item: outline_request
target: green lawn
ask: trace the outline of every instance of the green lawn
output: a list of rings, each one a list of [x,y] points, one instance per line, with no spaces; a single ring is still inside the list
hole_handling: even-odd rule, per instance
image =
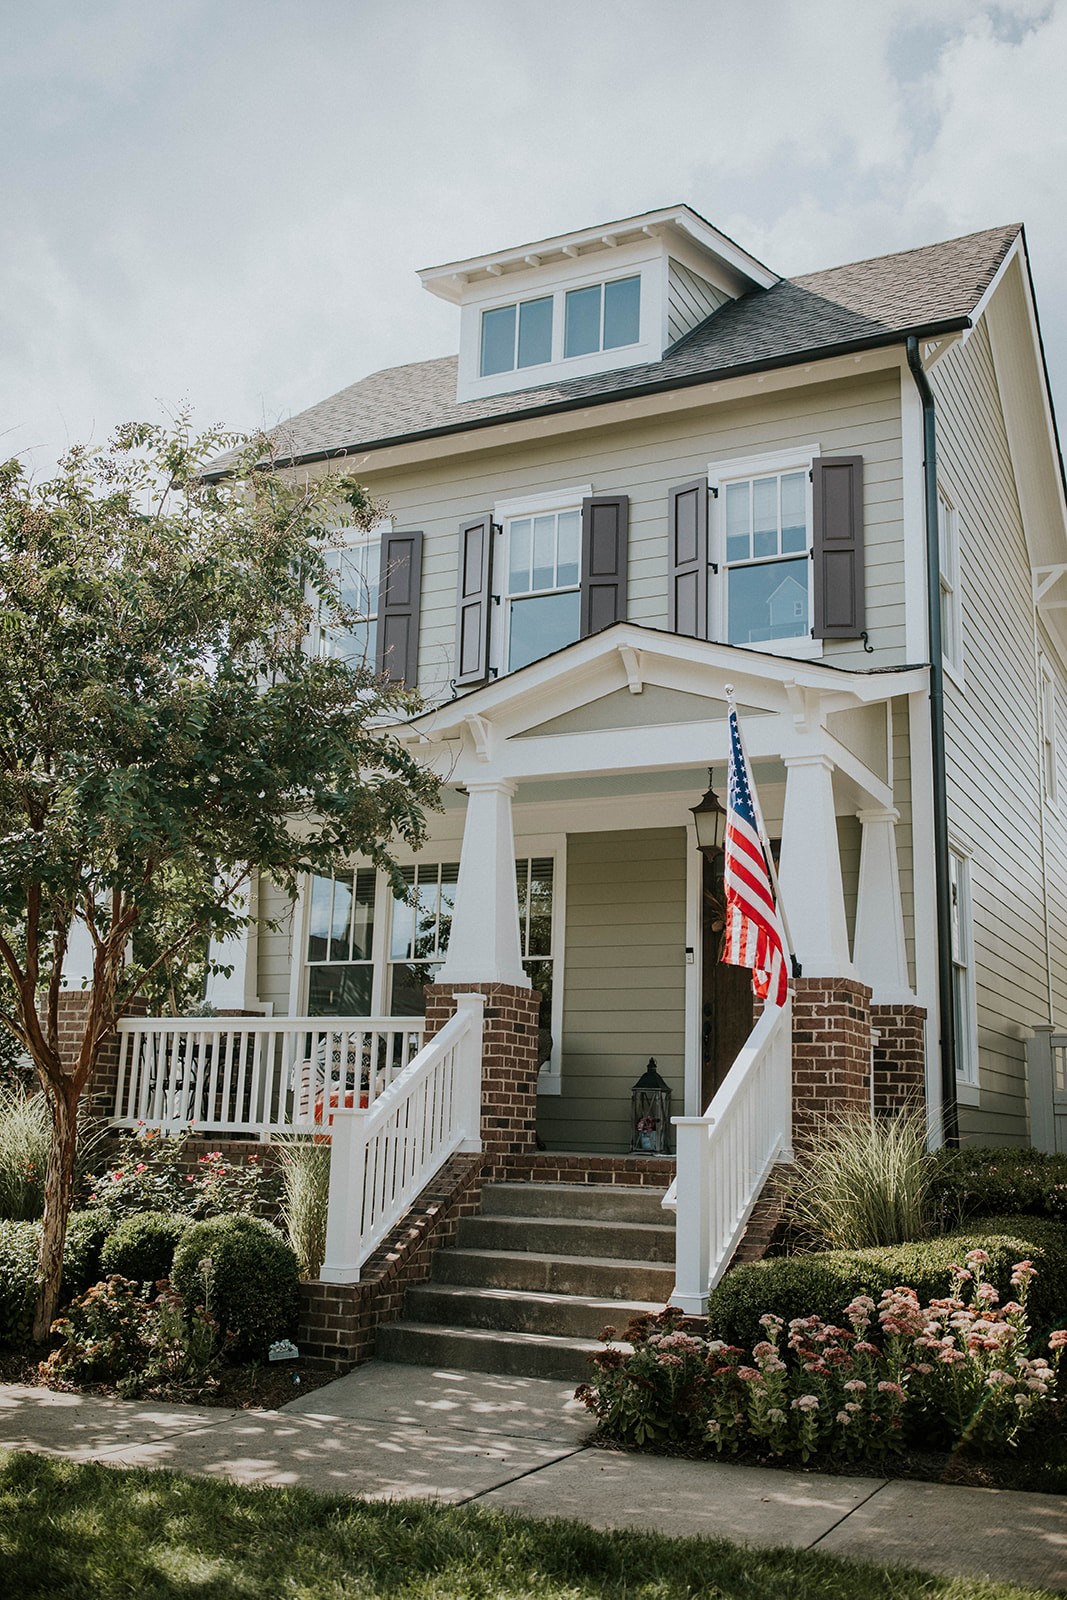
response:
[[[353,1596],[414,1600],[683,1600],[688,1596],[717,1600],[868,1600],[1036,1600],[1038,1591],[864,1566],[809,1553],[749,1550],[719,1540],[679,1540],[634,1533],[603,1534],[569,1522],[546,1523],[505,1514],[407,1504],[370,1504],[298,1490],[248,1488],[161,1472],[76,1465],[30,1454],[0,1455],[0,1592],[22,1600],[276,1600],[333,1600]]]

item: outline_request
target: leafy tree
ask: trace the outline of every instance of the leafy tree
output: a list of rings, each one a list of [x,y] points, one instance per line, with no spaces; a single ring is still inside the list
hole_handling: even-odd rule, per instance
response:
[[[0,1021],[31,1059],[53,1117],[34,1336],[46,1335],[55,1311],[70,1204],[79,1103],[103,1040],[127,1001],[166,980],[168,965],[246,924],[231,898],[253,870],[266,870],[290,890],[304,871],[329,871],[338,859],[358,852],[397,876],[392,854],[398,839],[417,847],[424,835],[424,808],[437,805],[438,783],[387,730],[416,707],[411,693],[381,680],[365,662],[343,662],[309,648],[319,622],[341,632],[355,624],[358,604],[346,604],[330,555],[338,526],[369,528],[380,510],[352,478],[267,473],[257,463],[274,453],[269,440],[193,435],[184,417],[171,429],[129,424],[104,448],[71,450],[52,480],[34,485],[14,460],[0,468]],[[85,924],[94,957],[83,1032],[76,1051],[60,1052],[59,1021],[63,963],[76,918]],[[225,477],[208,482],[203,468],[222,449],[230,449]]]

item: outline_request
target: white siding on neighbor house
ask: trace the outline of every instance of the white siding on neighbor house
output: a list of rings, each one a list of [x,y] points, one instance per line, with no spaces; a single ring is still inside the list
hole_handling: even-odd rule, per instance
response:
[[[671,257],[669,262],[668,287],[668,343],[673,343],[704,320],[731,297]]]
[[[1047,1019],[1048,998],[1040,837],[1042,801],[1034,652],[1034,623],[1030,566],[986,325],[980,323],[966,344],[948,353],[934,370],[940,475],[958,509],[962,591],[964,682],[947,679],[945,690],[950,832],[957,843],[970,848],[978,1018],[980,1105],[960,1108],[961,1132],[971,1142],[1026,1143],[1025,1052],[1018,1029]]]
[[[686,832],[681,827],[573,835],[568,836],[562,1080],[562,1095],[539,1099],[537,1127],[551,1149],[613,1153],[629,1149],[630,1090],[652,1055],[673,1092],[673,1113],[684,1110],[684,1037],[686,913]]]
[[[358,470],[372,492],[386,500],[395,528],[425,532],[418,687],[430,699],[449,697],[454,664],[459,526],[512,497],[590,484],[596,494],[624,493],[630,496],[628,619],[660,630],[667,627],[667,522],[669,489],[707,473],[708,463],[817,443],[823,454],[860,454],[864,457],[867,624],[875,654],[865,654],[860,642],[829,641],[823,658],[835,665],[869,668],[904,664],[902,485],[899,371],[893,369],[665,417],[607,425],[592,420],[588,430],[441,460],[383,474],[373,471],[373,456]]]
[[[1052,1019],[1061,1029],[1067,1029],[1067,674],[1051,636],[1042,625],[1039,629],[1039,648],[1046,664],[1052,672],[1055,686],[1056,732],[1057,798],[1054,805],[1046,800],[1044,808],[1044,854],[1049,927],[1052,998]]]

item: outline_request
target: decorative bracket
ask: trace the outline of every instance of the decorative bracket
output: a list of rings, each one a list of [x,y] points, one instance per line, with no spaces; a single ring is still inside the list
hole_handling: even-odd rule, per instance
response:
[[[492,754],[493,736],[494,731],[492,723],[483,716],[472,713],[464,717],[464,727],[473,745],[477,759],[484,762],[489,762]]]
[[[1034,605],[1042,611],[1067,608],[1067,598],[1061,589],[1059,598],[1047,598],[1067,574],[1067,564],[1034,567],[1032,571]]]
[[[633,646],[621,643],[618,647],[618,653],[626,674],[628,687],[631,694],[636,695],[642,693],[644,685],[640,654]]]
[[[796,730],[802,733],[811,733],[819,726],[821,719],[821,694],[809,686],[801,686],[794,678],[785,680],[784,686]]]

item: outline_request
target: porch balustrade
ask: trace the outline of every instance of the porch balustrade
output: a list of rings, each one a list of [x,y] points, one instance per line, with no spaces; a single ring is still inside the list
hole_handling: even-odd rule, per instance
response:
[[[792,1159],[792,1007],[789,1001],[782,1007],[766,1006],[704,1116],[675,1118],[677,1176],[664,1199],[663,1206],[677,1210],[676,1283],[670,1302],[691,1315],[705,1315],[710,1293],[729,1264],[768,1175],[778,1161]]]
[[[256,1133],[262,1140],[277,1132],[313,1132],[328,1126],[338,1110],[372,1104],[404,1072],[423,1044],[423,1020],[416,1018],[156,1018],[123,1018],[118,1023],[119,1055],[113,1124],[128,1127],[142,1123],[172,1131],[192,1125],[199,1133]]]

